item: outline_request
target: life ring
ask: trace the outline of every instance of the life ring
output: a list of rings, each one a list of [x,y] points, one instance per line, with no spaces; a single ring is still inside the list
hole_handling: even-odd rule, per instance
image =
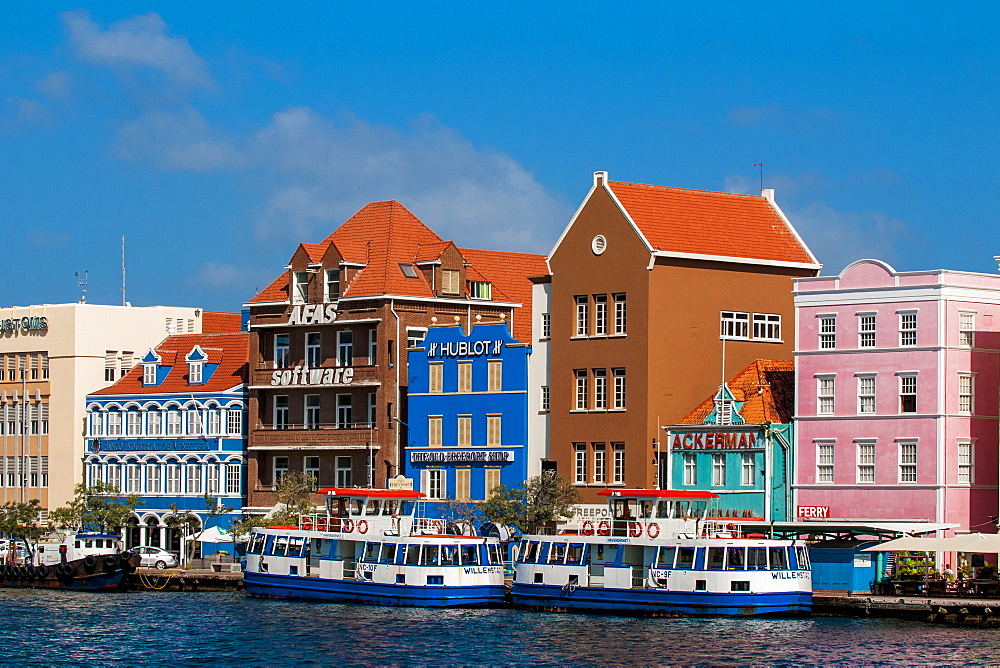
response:
[[[301,523],[302,529],[307,530],[311,530],[313,527],[312,519],[308,518],[303,518]]]
[[[597,530],[597,534],[602,536],[606,536],[610,534],[610,522],[606,520],[601,520],[598,525]]]
[[[349,518],[343,520],[342,529],[343,532],[348,533],[352,532],[354,529],[354,521]]]
[[[641,523],[637,522],[632,522],[630,526],[631,536],[637,538],[643,536],[643,528]]]
[[[660,529],[657,523],[652,522],[647,525],[647,533],[650,538],[655,539],[660,533]]]
[[[315,529],[318,530],[323,531],[327,530],[327,520],[325,517],[317,518]]]
[[[438,519],[432,519],[429,523],[432,528],[438,533],[443,533],[444,527],[442,520]]]
[[[582,527],[582,531],[583,535],[590,536],[594,534],[594,525],[592,521],[588,520],[583,522]]]
[[[357,527],[358,533],[363,534],[367,532],[369,525],[367,521],[362,519],[358,522]]]

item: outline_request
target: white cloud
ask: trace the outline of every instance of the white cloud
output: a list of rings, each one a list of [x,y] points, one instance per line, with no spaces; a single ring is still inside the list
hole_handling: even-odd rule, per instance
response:
[[[15,132],[33,126],[47,123],[50,119],[50,114],[44,105],[35,100],[16,96],[4,98],[3,104],[0,108],[0,130],[7,132]]]
[[[117,141],[119,155],[131,159],[148,159],[163,168],[193,170],[246,170],[254,185],[267,193],[254,215],[255,229],[260,238],[308,241],[322,238],[368,201],[398,199],[440,235],[464,245],[544,252],[572,213],[569,206],[549,193],[511,156],[493,149],[476,147],[461,134],[438,123],[432,116],[419,117],[406,132],[349,117],[338,123],[307,107],[293,107],[274,114],[267,125],[242,138],[227,137],[211,128],[195,110],[154,113],[123,126]]]
[[[837,274],[850,263],[863,258],[879,259],[893,264],[898,261],[898,247],[912,239],[913,231],[903,222],[876,212],[849,212],[839,211],[827,205],[815,202],[801,208],[782,207],[784,212],[806,243],[824,266],[823,275]]]
[[[46,96],[50,98],[62,100],[68,99],[70,94],[70,78],[68,74],[64,72],[56,72],[47,75],[41,79],[37,85],[37,89]]]
[[[70,40],[78,56],[86,62],[120,68],[150,67],[162,71],[170,80],[184,85],[210,88],[214,84],[203,60],[194,52],[185,38],[167,35],[167,26],[157,14],[153,13],[137,16],[115,22],[107,30],[103,30],[91,20],[89,15],[84,9],[63,13],[62,18]]]

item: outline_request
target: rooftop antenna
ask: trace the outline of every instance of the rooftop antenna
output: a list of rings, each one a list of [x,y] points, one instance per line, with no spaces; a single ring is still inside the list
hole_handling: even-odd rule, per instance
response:
[[[757,166],[759,169],[760,184],[760,188],[761,194],[763,191],[763,162],[754,163],[750,166]]]
[[[125,235],[122,235],[121,248],[122,270],[122,306],[127,306],[126,295],[126,279],[125,246]]]
[[[81,289],[81,296],[79,302],[82,304],[86,303],[86,287],[88,283],[88,272],[86,269],[83,276],[78,272],[75,273],[77,280],[78,285]]]

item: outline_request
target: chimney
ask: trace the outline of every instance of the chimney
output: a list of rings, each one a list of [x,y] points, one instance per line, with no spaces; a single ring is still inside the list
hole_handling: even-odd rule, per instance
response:
[[[606,185],[607,179],[607,171],[595,171],[594,174],[594,186],[602,186]]]
[[[762,189],[761,192],[761,196],[768,200],[770,203],[774,204],[775,202],[774,189]]]

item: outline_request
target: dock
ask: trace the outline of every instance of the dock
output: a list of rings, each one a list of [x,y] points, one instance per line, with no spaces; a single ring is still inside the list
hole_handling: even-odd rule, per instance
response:
[[[151,568],[140,568],[126,578],[125,588],[131,590],[178,591],[198,592],[211,591],[235,591],[243,589],[243,574],[239,571],[232,572],[207,569],[175,569],[159,570]]]
[[[883,595],[875,595],[865,592],[826,591],[813,593],[813,615],[865,618],[895,618],[958,626],[989,627],[1000,627],[1000,599]]]

